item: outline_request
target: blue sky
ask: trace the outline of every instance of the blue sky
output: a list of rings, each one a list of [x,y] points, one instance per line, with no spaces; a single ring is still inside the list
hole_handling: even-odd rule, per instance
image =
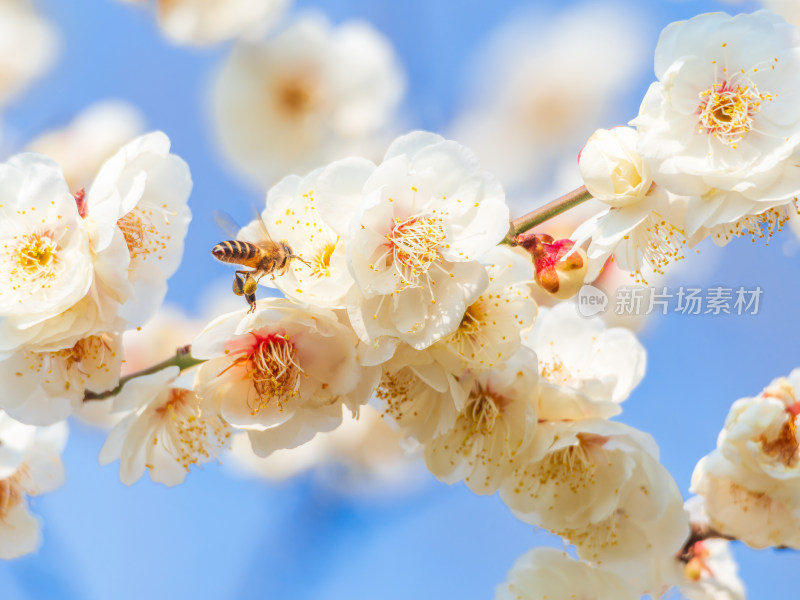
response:
[[[44,518],[44,544],[38,555],[0,564],[0,597],[9,600],[49,597],[103,599],[196,597],[322,599],[357,598],[488,598],[518,556],[537,543],[557,543],[513,518],[498,498],[477,497],[461,485],[449,486],[434,481],[403,494],[362,498],[344,497],[310,477],[274,485],[237,478],[215,464],[191,474],[184,485],[169,490],[144,479],[128,489],[119,482],[116,467],[99,468],[96,457],[104,437],[98,431],[75,425],[65,457],[69,480],[62,489],[32,501],[33,510]],[[174,142],[173,150],[189,162],[195,183],[191,204],[194,214],[183,265],[170,283],[168,299],[194,313],[203,310],[196,290],[217,284],[229,286],[230,270],[214,261],[209,252],[219,235],[209,214],[221,205],[244,221],[262,195],[236,178],[215,150],[205,102],[210,76],[227,51],[225,46],[199,51],[172,46],[163,39],[148,15],[111,0],[39,0],[38,5],[60,31],[62,55],[55,67],[2,115],[4,140],[23,142],[45,129],[64,123],[92,101],[112,97],[124,98],[142,108],[151,129],[164,129]],[[800,366],[797,299],[800,295],[797,254],[785,251],[791,237],[784,233],[767,246],[738,239],[722,251],[704,244],[701,251],[714,267],[695,276],[685,267],[675,285],[762,287],[761,311],[757,316],[692,316],[673,314],[655,318],[642,336],[650,360],[646,378],[626,403],[621,421],[653,433],[661,448],[663,461],[686,494],[695,461],[712,449],[731,401],[756,393],[773,378]],[[335,23],[354,16],[369,20],[392,40],[408,73],[409,91],[403,109],[409,127],[444,131],[464,104],[471,64],[493,29],[527,6],[557,8],[569,2],[385,0],[306,0],[295,7],[322,9]],[[783,597],[795,582],[800,556],[793,552],[753,551],[737,544],[735,550],[751,598]],[[650,57],[660,29],[671,21],[726,6],[712,1],[626,0],[614,5],[643,15],[651,36]],[[607,126],[633,116],[652,75],[652,69],[642,72]]]

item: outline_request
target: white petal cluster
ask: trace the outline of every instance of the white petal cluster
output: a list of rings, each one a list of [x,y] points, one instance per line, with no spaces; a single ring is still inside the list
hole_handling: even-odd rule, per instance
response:
[[[756,397],[740,399],[733,404],[718,439],[717,449],[697,463],[692,480],[692,490],[703,497],[711,525],[720,532],[735,537],[754,547],[785,546],[800,548],[800,439],[798,433],[800,404],[800,369],[796,369],[786,378],[776,379]]]
[[[795,28],[773,13],[762,11],[754,14],[731,17],[723,13],[710,13],[670,25],[662,32],[655,54],[656,82],[652,84],[645,97],[635,123],[639,132],[639,151],[649,161],[655,181],[678,193],[701,196],[714,189],[741,193],[756,203],[783,195],[770,192],[773,185],[783,186],[795,177],[787,162],[800,142],[800,89],[797,85],[797,70],[800,65],[800,39]]]
[[[688,518],[683,509],[683,500],[675,482],[658,461],[658,449],[650,436],[619,423],[595,419],[570,422],[541,422],[529,458],[501,488],[501,497],[521,520],[548,528],[573,543],[582,558],[624,574],[643,592],[654,586],[653,573],[656,557],[674,556],[688,535]]]
[[[526,252],[518,252],[504,246],[497,246],[486,254],[482,261],[486,267],[489,281],[485,291],[467,308],[456,330],[448,336],[433,345],[431,350],[443,364],[447,364],[454,373],[467,368],[479,369],[495,367],[510,359],[520,347],[522,340],[518,332],[530,328],[536,317],[537,307],[531,296],[531,285],[534,275],[533,263]]]
[[[50,24],[40,17],[26,0],[3,0],[0,4],[0,104],[5,104],[20,92],[34,79],[43,73],[53,61],[57,45],[56,35]]]
[[[64,475],[60,455],[66,442],[67,426],[63,423],[39,428],[19,423],[0,410],[0,559],[8,559],[34,552],[40,544],[40,524],[36,517],[28,512],[27,498],[54,490],[63,483]]]
[[[229,445],[230,431],[228,424],[215,413],[202,411],[200,400],[192,390],[178,386],[175,380],[179,373],[178,367],[169,367],[153,374],[135,378],[126,384],[114,400],[113,412],[125,413],[125,417],[113,428],[100,452],[99,460],[101,465],[120,459],[120,480],[129,486],[137,481],[147,469],[152,480],[170,486],[182,483],[192,464],[200,465],[216,459],[221,451]]]
[[[579,155],[578,163],[580,172],[588,190],[592,196],[613,207],[619,208],[635,204],[643,200],[650,190],[653,183],[648,166],[636,150],[637,134],[636,130],[626,127],[618,127],[610,130],[598,129],[589,139]]]
[[[168,38],[179,44],[207,45],[244,35],[258,35],[273,25],[285,12],[290,0],[226,0],[222,2],[218,0],[156,0],[158,23]]]
[[[516,561],[508,575],[507,581],[497,587],[495,591],[495,600],[546,600],[558,598],[590,598],[598,600],[637,600],[641,595],[626,582],[624,578],[586,563],[574,560],[562,551],[551,548],[535,548],[525,554]]]
[[[594,279],[612,254],[622,269],[640,275],[645,266],[661,274],[667,264],[683,258],[682,244],[695,245],[707,237],[722,246],[735,237],[769,238],[798,214],[797,198],[800,194],[800,65],[800,35],[795,27],[769,11],[732,16],[722,13],[705,14],[669,25],[661,34],[655,54],[656,81],[650,86],[631,129],[600,130],[591,137],[580,157],[580,166],[588,191],[612,207],[584,224],[572,235],[581,243],[592,238],[587,253],[592,262],[587,279]]]
[[[313,438],[316,433],[333,429],[341,423],[343,405],[355,414],[368,401],[377,381],[378,369],[361,366],[356,359],[357,339],[351,329],[342,324],[333,312],[322,309],[301,309],[286,300],[261,301],[255,313],[240,311],[221,316],[206,327],[192,344],[194,357],[208,360],[198,369],[195,389],[208,413],[220,415],[227,423],[246,430],[256,453],[263,457],[278,449],[295,447]]]
[[[366,343],[387,348],[390,353],[400,340],[418,349],[428,348],[438,339],[455,332],[466,310],[488,286],[488,274],[479,260],[503,239],[508,229],[508,212],[502,188],[494,177],[481,170],[473,154],[465,147],[432,134],[417,132],[400,138],[391,145],[383,161],[366,182],[362,192],[364,201],[350,226],[351,236],[347,261],[357,285],[348,306],[351,321],[360,338]]]
[[[426,443],[424,454],[427,467],[438,478],[449,483],[463,480],[472,491],[479,494],[492,494],[507,480],[529,449],[537,430],[535,392],[537,385],[536,358],[532,353],[521,351],[501,368],[463,375],[458,383],[466,393],[466,397],[452,427]]]
[[[676,586],[688,600],[745,600],[745,588],[738,575],[738,567],[730,549],[730,542],[720,539],[710,539],[694,543],[692,558],[682,568],[683,581]]]
[[[11,383],[9,397],[2,402],[5,412],[17,420],[36,425],[48,425],[65,419],[82,404],[85,391],[102,392],[117,386],[122,360],[122,351],[119,334],[104,333],[81,338],[73,346],[53,351],[38,352],[31,350],[23,350],[0,362],[0,380]]]
[[[258,300],[253,312],[236,311],[212,321],[193,343],[193,356],[208,360],[199,368],[194,388],[206,412],[245,432],[255,455],[277,457],[290,448],[304,446],[300,467],[325,440],[314,437],[340,426],[343,406],[355,414],[369,399],[402,438],[406,450],[421,450],[427,469],[443,482],[463,482],[475,493],[500,495],[521,519],[560,534],[576,546],[581,557],[624,574],[642,594],[662,587],[659,566],[677,553],[688,534],[688,521],[677,485],[658,462],[658,450],[650,436],[606,419],[614,415],[645,373],[644,348],[630,332],[579,316],[573,304],[563,304],[538,316],[529,286],[535,275],[530,254],[499,245],[508,232],[508,212],[502,188],[465,147],[427,132],[413,132],[394,141],[380,165],[357,158],[338,160],[303,177],[288,176],[268,192],[265,210],[237,236],[254,244],[280,244],[291,257],[287,267],[259,277],[284,292],[287,299]]]
[[[718,538],[708,538],[686,545],[680,556],[668,559],[664,571],[664,591],[671,587],[677,588],[689,600],[745,600],[745,588],[738,574],[738,566],[730,549],[730,541]],[[702,497],[694,496],[685,502],[685,506],[693,526],[708,526],[708,519]]]
[[[139,326],[152,316],[165,295],[166,280],[178,266],[190,214],[186,204],[192,183],[185,162],[169,152],[169,139],[159,131],[133,140],[102,165],[88,192],[77,190],[72,194],[58,164],[37,153],[20,154],[0,165],[1,263],[6,280],[0,287],[0,369],[9,390],[0,397],[0,406],[21,421],[39,426],[66,418],[81,401],[85,391],[100,392],[116,387],[121,363],[120,335],[126,328]]]
[[[683,258],[682,246],[687,242],[682,228],[688,199],[671,193],[662,187],[654,187],[648,164],[637,150],[637,130],[619,127],[611,130],[598,130],[589,140],[579,156],[579,167],[588,191],[611,208],[590,219],[575,230],[572,236],[578,245],[591,238],[587,253],[590,263],[587,280],[594,280],[612,255],[621,269],[637,274],[641,279],[643,270],[661,273],[667,265]]]
[[[347,244],[350,222],[362,203],[362,191],[365,183],[376,167],[369,160],[352,158],[336,161],[324,168],[316,170],[304,177],[288,176],[269,190],[265,209],[261,216],[273,240],[284,240],[302,261],[295,261],[285,275],[268,281],[282,291],[286,296],[300,303],[331,308],[344,308],[346,297],[354,284],[347,262]],[[240,232],[240,239],[258,241],[261,234],[261,223],[251,223]]]
[[[800,25],[800,6],[792,0],[761,0],[761,4],[766,8],[780,15],[790,23],[796,26]]]
[[[2,248],[0,255],[0,268],[5,280],[0,288],[0,311],[6,327],[22,330],[28,330],[65,311],[86,295],[92,283],[92,257],[89,251],[90,243],[88,226],[83,220],[58,165],[46,157],[35,154],[20,154],[0,166],[0,188],[3,197],[0,227],[0,241]]]
[[[167,286],[166,281],[179,266],[183,251],[183,243],[191,216],[187,203],[192,187],[192,181],[188,166],[182,159],[170,152],[170,139],[161,132],[154,132],[135,139],[123,147],[101,167],[86,195],[87,218],[93,225],[98,246],[113,236],[112,243],[122,240],[127,248],[128,260],[127,277],[119,278],[119,269],[112,265],[104,265],[106,272],[101,273],[104,285],[122,298],[120,314],[130,324],[138,326],[150,319],[163,301]]]
[[[241,41],[233,49],[216,77],[212,98],[215,123],[222,149],[235,165],[257,182],[267,186],[292,171],[304,171],[336,158],[363,152],[373,138],[387,126],[404,89],[404,79],[393,50],[386,39],[366,23],[350,21],[334,27],[320,14],[299,17],[278,34],[258,41]]]
[[[541,388],[539,403],[540,417],[552,421],[571,420],[595,417],[608,418],[621,412],[618,404],[624,401],[643,378],[646,366],[646,353],[641,344],[629,330],[617,327],[608,329],[600,317],[581,317],[572,303],[561,303],[550,309],[542,307],[533,328],[523,333],[523,343],[537,354]]]

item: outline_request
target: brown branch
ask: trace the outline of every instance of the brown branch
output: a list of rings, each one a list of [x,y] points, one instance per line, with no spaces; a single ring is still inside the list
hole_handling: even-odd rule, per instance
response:
[[[171,366],[178,366],[181,371],[206,361],[203,359],[196,359],[191,354],[191,344],[177,349],[175,355],[153,366],[120,378],[119,383],[115,388],[102,392],[96,392],[86,391],[84,395],[84,402],[88,401],[101,400],[117,395],[128,381],[138,377],[151,374],[162,370]]]
[[[584,185],[548,203],[516,219],[512,219],[509,233],[502,243],[513,245],[517,244],[515,240],[516,236],[550,219],[579,205],[592,198]]]

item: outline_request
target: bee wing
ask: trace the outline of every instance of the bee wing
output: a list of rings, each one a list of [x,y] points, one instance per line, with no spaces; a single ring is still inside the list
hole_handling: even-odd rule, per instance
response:
[[[214,210],[213,215],[215,220],[218,225],[232,241],[237,239],[241,228],[238,225],[229,214],[219,210]]]
[[[273,240],[267,229],[266,225],[261,215],[254,206],[255,219],[258,224],[264,239],[268,244],[274,244]]]

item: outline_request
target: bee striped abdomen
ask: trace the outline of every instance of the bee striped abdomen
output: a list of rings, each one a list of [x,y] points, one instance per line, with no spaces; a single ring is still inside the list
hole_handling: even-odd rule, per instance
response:
[[[260,254],[260,249],[254,243],[233,240],[224,241],[216,245],[212,248],[212,255],[222,262],[235,263],[241,264],[251,260]]]

